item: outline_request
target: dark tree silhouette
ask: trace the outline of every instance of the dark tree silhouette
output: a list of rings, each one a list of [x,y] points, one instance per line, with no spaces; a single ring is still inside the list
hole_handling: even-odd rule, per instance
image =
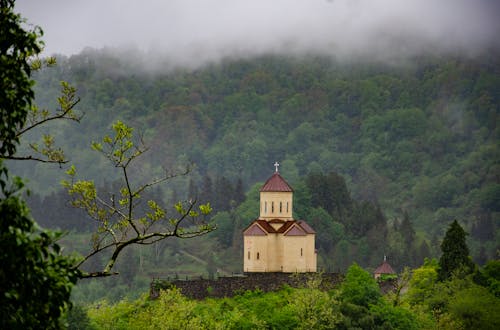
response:
[[[469,257],[469,250],[466,241],[467,234],[455,219],[448,229],[441,245],[442,255],[439,261],[439,279],[443,281],[449,279],[454,271],[463,268],[467,271],[471,272],[473,268],[473,264]]]

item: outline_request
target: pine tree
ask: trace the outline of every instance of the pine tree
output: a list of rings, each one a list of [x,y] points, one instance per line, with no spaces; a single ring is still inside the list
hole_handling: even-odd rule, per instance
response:
[[[405,210],[403,215],[403,219],[399,226],[399,231],[404,240],[405,246],[405,250],[404,248],[403,255],[404,263],[408,265],[413,267],[417,265],[422,260],[417,260],[417,253],[414,242],[415,240],[415,231],[410,220],[408,212]]]
[[[431,253],[430,248],[426,241],[424,240],[423,240],[420,245],[417,251],[416,261],[416,265],[422,265],[425,259],[425,258],[429,258],[431,257]]]
[[[237,205],[241,204],[245,199],[246,198],[242,180],[241,177],[239,177],[236,184],[234,194],[234,199]]]
[[[214,190],[214,198],[211,200],[214,200],[214,208],[220,211],[226,211],[230,209],[230,203],[233,198],[234,193],[234,189],[228,179],[223,176],[219,176],[216,180]]]
[[[203,202],[210,201],[211,201],[212,204],[216,202],[213,199],[213,186],[211,177],[207,174],[206,174],[203,179],[202,187],[201,190],[199,194],[199,200]]]
[[[408,249],[410,249],[410,248],[414,241],[415,237],[415,230],[414,230],[407,211],[404,211],[403,219],[399,227],[399,230],[404,239]]]
[[[469,257],[469,250],[466,241],[467,234],[455,219],[448,229],[441,245],[442,255],[439,261],[439,279],[442,281],[449,279],[454,271],[463,267],[465,271],[471,272],[473,268],[473,264]]]

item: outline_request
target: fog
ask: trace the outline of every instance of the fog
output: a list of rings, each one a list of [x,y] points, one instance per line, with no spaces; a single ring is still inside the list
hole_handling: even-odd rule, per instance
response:
[[[500,40],[499,6],[496,0],[261,0],[150,0],[134,1],[112,0],[47,0],[41,1],[21,0],[16,3],[16,10],[32,24],[41,26],[44,31],[45,55],[56,53],[70,55],[78,53],[87,47],[115,49],[139,49],[150,58],[172,61],[178,65],[197,65],[227,57],[249,57],[264,54],[307,54],[330,55],[338,59],[365,58],[389,61],[429,53],[475,56],[499,48]]]

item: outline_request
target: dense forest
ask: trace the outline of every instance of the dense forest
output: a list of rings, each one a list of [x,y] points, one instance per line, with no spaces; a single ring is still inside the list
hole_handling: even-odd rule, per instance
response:
[[[109,286],[117,286],[114,298],[121,298],[134,282],[146,286],[151,275],[174,272],[186,274],[241,271],[241,230],[258,216],[258,188],[273,171],[272,164],[279,160],[281,173],[295,189],[295,217],[307,220],[316,229],[319,267],[328,271],[345,271],[354,262],[369,268],[377,267],[385,254],[396,270],[421,265],[425,257],[438,257],[440,241],[448,224],[457,219],[470,234],[469,243],[474,260],[481,265],[497,256],[499,237],[500,183],[499,146],[500,63],[495,55],[472,59],[460,57],[417,57],[404,63],[338,62],[330,58],[269,56],[244,60],[227,60],[197,69],[166,69],[159,67],[144,69],[129,57],[120,58],[106,51],[87,50],[77,55],[58,58],[58,65],[36,73],[36,101],[41,108],[55,108],[61,80],[74,84],[81,99],[76,110],[85,115],[80,123],[60,122],[46,126],[25,140],[50,132],[83,177],[91,178],[106,192],[116,189],[116,170],[90,148],[90,143],[107,134],[112,123],[119,119],[134,127],[150,149],[134,172],[134,180],[140,182],[167,169],[175,171],[189,164],[193,165],[189,175],[174,179],[149,193],[169,205],[188,198],[210,203],[214,206],[213,219],[219,227],[215,232],[192,241],[168,240],[150,248],[130,249],[118,265],[123,279]],[[58,183],[65,176],[64,170],[50,165],[11,162],[12,171],[28,179],[31,192],[29,203],[36,220],[45,227],[58,228],[71,232],[64,241],[68,249],[81,251],[88,248],[88,238],[94,227],[84,214],[69,207],[67,194]],[[98,284],[88,284],[95,293],[107,279]],[[92,294],[81,294],[91,300]]]
[[[445,281],[438,280],[438,262],[426,259],[425,264],[414,270],[410,280],[408,269],[401,276],[401,284],[391,293],[382,296],[378,283],[370,274],[355,263],[348,268],[343,283],[328,291],[320,290],[321,278],[312,274],[307,284],[299,289],[285,286],[279,291],[265,293],[259,290],[243,292],[231,298],[207,298],[200,301],[188,299],[176,288],[162,291],[159,298],[151,299],[145,295],[135,300],[123,300],[114,304],[105,301],[72,308],[64,320],[73,329],[213,329],[497,329],[500,324],[498,261],[490,262],[474,276],[456,273]],[[482,277],[483,284],[478,285],[472,277]]]

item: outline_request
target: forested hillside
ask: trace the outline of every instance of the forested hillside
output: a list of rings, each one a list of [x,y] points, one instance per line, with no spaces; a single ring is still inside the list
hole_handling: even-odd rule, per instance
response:
[[[348,63],[320,57],[296,58],[269,56],[245,60],[228,60],[198,69],[167,70],[160,67],[144,69],[136,61],[117,57],[105,51],[88,50],[69,58],[59,57],[57,66],[37,73],[36,100],[41,107],[55,107],[60,80],[68,81],[76,87],[81,100],[77,109],[85,115],[79,124],[64,122],[49,126],[38,133],[50,132],[85,178],[94,178],[97,185],[112,187],[115,170],[90,148],[90,142],[107,134],[113,121],[119,119],[136,128],[151,149],[135,173],[136,180],[191,163],[196,164],[189,176],[176,179],[155,192],[171,204],[176,200],[197,197],[202,201],[211,200],[220,229],[212,235],[221,247],[233,247],[209,258],[220,267],[238,270],[240,230],[258,215],[258,185],[272,173],[274,162],[279,160],[281,173],[295,189],[297,204],[296,215],[309,221],[317,228],[323,228],[317,240],[323,267],[345,270],[353,260],[371,268],[386,254],[391,254],[396,268],[421,264],[425,256],[437,255],[444,228],[456,218],[470,234],[473,257],[480,262],[495,256],[498,249],[498,229],[500,205],[500,154],[499,147],[500,63],[496,55],[477,59],[422,57],[395,64],[356,62]],[[78,222],[84,216],[64,207],[66,198],[58,183],[64,176],[64,170],[44,164],[11,163],[17,173],[29,179],[32,191],[31,206],[36,219],[43,225],[85,231],[92,227]]]

